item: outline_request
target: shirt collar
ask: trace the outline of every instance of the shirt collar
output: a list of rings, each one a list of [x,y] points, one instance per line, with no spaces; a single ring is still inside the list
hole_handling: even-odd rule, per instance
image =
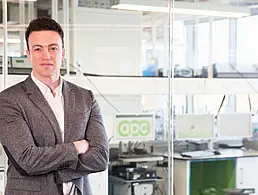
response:
[[[51,93],[51,91],[49,87],[37,79],[33,74],[33,72],[31,72],[31,77],[34,82],[40,90],[43,95],[46,96],[47,93]],[[62,96],[62,89],[63,83],[63,79],[60,75],[60,83],[58,87],[54,90],[56,94],[56,97]]]

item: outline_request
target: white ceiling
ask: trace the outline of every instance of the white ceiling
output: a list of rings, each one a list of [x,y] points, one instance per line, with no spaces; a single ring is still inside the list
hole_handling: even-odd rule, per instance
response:
[[[151,28],[153,24],[153,16],[154,18],[155,23],[157,26],[157,37],[163,38],[164,34],[164,27],[167,23],[168,19],[168,14],[162,13],[155,13],[155,16],[151,13],[144,13],[143,16],[143,25],[145,26],[144,31],[144,35],[145,39],[150,40],[151,38]],[[243,6],[258,5],[258,0],[180,0],[182,1],[195,2],[197,1],[201,3],[207,3],[207,2],[216,4],[235,5]],[[37,0],[37,1],[34,6],[38,8],[36,9],[40,9],[49,10],[49,13],[51,13],[51,5],[52,0]],[[188,15],[176,14],[174,19],[177,20],[190,21],[194,21],[195,17],[197,16]],[[8,0],[8,2],[14,2],[18,3],[22,0]],[[14,14],[19,15],[17,12],[12,12],[9,14]],[[58,0],[59,2],[59,7],[62,3],[62,0]],[[17,22],[18,24],[18,21],[11,21],[15,23]],[[198,16],[201,20],[203,17]]]

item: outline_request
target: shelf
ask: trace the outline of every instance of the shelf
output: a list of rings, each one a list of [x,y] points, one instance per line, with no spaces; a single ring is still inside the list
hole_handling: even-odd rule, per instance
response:
[[[64,76],[64,80],[65,79],[80,86],[84,88],[90,89],[95,93],[93,94],[100,95],[99,91],[104,95],[109,95],[113,96],[122,95],[126,95],[130,96],[135,95],[168,95],[168,78],[152,77],[104,77],[84,76],[72,75],[70,76]],[[212,94],[216,95],[221,94],[221,95],[228,94],[258,94],[258,79],[215,79],[193,78],[175,78],[173,88],[173,94],[179,95],[192,94]],[[7,85],[10,86],[15,84],[20,81],[24,80],[28,75],[8,75],[7,81]],[[3,82],[0,82],[0,92],[3,88]],[[0,79],[3,80],[3,75],[0,75]]]

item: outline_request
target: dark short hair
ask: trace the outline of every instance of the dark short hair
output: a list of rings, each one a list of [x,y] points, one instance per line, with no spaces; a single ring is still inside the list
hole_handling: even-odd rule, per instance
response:
[[[60,36],[62,40],[62,45],[64,48],[64,33],[62,28],[60,24],[58,23],[53,19],[46,17],[42,17],[44,18],[40,18],[32,20],[29,25],[25,33],[25,37],[27,45],[27,49],[29,50],[29,46],[28,41],[30,34],[35,31],[53,31],[57,32]]]

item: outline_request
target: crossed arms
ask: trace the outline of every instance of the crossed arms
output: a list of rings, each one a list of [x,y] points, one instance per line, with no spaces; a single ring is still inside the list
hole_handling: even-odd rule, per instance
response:
[[[106,169],[108,160],[108,145],[106,133],[98,104],[91,93],[92,101],[90,116],[87,126],[87,129],[85,139],[89,140],[90,148],[88,151],[87,144],[89,143],[84,140],[68,143],[59,144],[52,146],[39,147],[35,145],[34,139],[28,124],[27,124],[21,111],[18,105],[4,96],[0,96],[0,140],[9,159],[20,174],[29,176],[46,174],[53,171],[58,171],[59,174],[63,182],[65,182],[82,177],[90,173],[102,171]]]

